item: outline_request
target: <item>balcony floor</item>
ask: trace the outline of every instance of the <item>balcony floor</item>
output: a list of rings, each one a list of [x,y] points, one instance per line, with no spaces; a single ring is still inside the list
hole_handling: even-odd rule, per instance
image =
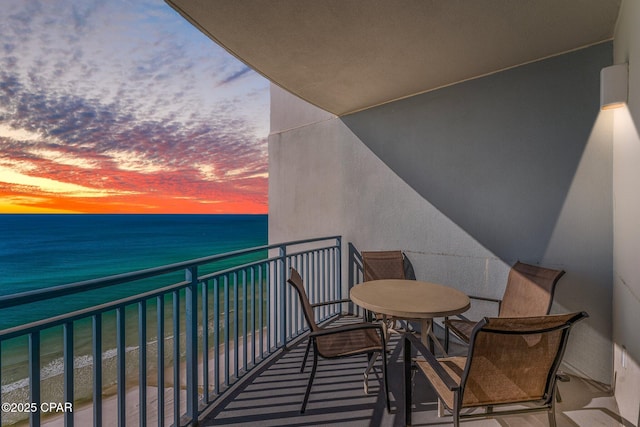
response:
[[[379,361],[369,379],[370,389],[368,396],[363,393],[363,371],[367,363],[365,356],[334,360],[320,359],[316,376],[305,415],[299,412],[311,367],[309,362],[304,373],[299,372],[304,353],[306,341],[301,341],[256,372],[225,399],[203,420],[203,426],[238,425],[267,426],[400,426],[404,425],[402,370],[402,353],[399,335],[392,335],[389,345],[389,382],[392,413],[386,413],[384,398],[380,390],[381,381]],[[615,402],[607,387],[595,382],[572,376],[571,381],[559,385],[563,401],[556,405],[556,416],[558,427],[592,426],[623,426],[619,419]],[[434,393],[422,375],[415,375],[413,426],[433,426],[452,425],[451,415],[438,419]],[[532,415],[505,416],[497,419],[482,419],[465,421],[463,425],[471,427],[488,426],[548,426],[547,417],[543,411]],[[349,322],[342,318],[337,323]],[[453,348],[452,352],[464,350]]]

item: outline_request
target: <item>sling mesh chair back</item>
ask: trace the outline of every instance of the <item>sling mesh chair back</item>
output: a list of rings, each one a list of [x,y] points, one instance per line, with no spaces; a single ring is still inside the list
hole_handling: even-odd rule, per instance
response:
[[[313,308],[308,299],[301,276],[295,269],[291,268],[288,282],[295,290],[302,306],[305,318],[311,330],[309,337],[309,345],[313,347],[313,365],[300,412],[304,414],[318,365],[318,356],[329,359],[341,358],[366,354],[371,358],[374,353],[381,354],[383,361],[382,366],[384,389],[388,412],[390,408],[387,379],[387,362],[386,347],[383,329],[381,325],[367,322],[328,328],[323,328],[316,323]]]
[[[362,251],[364,282],[368,281],[388,279],[403,279],[407,278],[405,272],[405,258],[401,250],[395,251]],[[399,319],[392,317],[387,317],[378,313],[372,313],[375,320],[380,320],[385,321],[385,326],[390,330],[394,330],[396,323]]]
[[[510,270],[505,291],[502,300],[470,296],[471,299],[483,300],[498,303],[499,307],[498,317],[516,317],[541,316],[549,314],[553,301],[556,284],[565,272],[558,270],[517,262]],[[445,349],[448,350],[449,336],[449,331],[452,332],[464,342],[469,343],[470,334],[477,322],[463,318],[458,319],[445,319]]]
[[[419,355],[423,355],[426,359],[415,361],[419,371],[425,375],[438,395],[440,402],[453,413],[453,426],[458,426],[461,418],[484,417],[544,410],[548,413],[549,423],[552,427],[556,425],[554,412],[557,372],[565,350],[570,329],[577,322],[589,316],[583,312],[569,314],[528,317],[500,318],[486,318],[477,323],[471,334],[468,355],[464,357],[449,357],[437,359],[414,337],[405,334],[405,387],[407,423],[411,424],[411,346],[416,347]],[[492,409],[484,413],[479,412],[461,414],[462,409],[484,407]],[[534,404],[514,409],[513,405],[520,405],[524,403]],[[503,410],[492,410],[501,406]],[[505,410],[503,405],[512,406]]]
[[[363,251],[362,253],[364,276],[364,281],[368,281],[386,279],[405,279],[404,258],[401,251]]]

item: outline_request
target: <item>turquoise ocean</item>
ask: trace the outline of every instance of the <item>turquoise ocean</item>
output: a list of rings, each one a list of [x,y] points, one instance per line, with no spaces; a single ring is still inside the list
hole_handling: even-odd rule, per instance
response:
[[[89,215],[7,214],[0,217],[0,295],[13,294],[159,266],[241,249],[265,245],[267,241],[267,215]],[[8,310],[0,311],[0,329],[52,314],[57,311],[67,312],[78,307],[78,298],[68,297],[56,303],[56,308],[43,305],[24,306],[15,311]],[[131,286],[127,285],[126,289],[108,288],[99,291],[99,300],[110,300],[131,293]],[[82,296],[79,302],[86,303],[86,296]],[[52,308],[52,313],[45,312]]]
[[[13,294],[170,264],[220,253],[267,244],[267,215],[125,215],[5,214],[0,216],[0,295]],[[87,295],[58,298],[55,302],[30,304],[14,309],[0,310],[0,330],[24,323],[112,300],[153,288],[155,283],[148,281],[135,286],[104,288]],[[2,343],[0,363],[2,371],[2,400],[19,398],[24,388],[27,357],[26,340],[15,339]],[[54,330],[42,337],[43,359],[44,375],[57,376],[60,370],[61,331]],[[82,365],[82,358],[88,358],[91,345],[89,335],[83,334],[81,324],[76,327],[76,366]],[[104,350],[106,360],[113,350],[105,342]],[[113,319],[106,318],[105,326]],[[86,322],[87,333],[91,322]],[[220,269],[230,265],[217,265]]]

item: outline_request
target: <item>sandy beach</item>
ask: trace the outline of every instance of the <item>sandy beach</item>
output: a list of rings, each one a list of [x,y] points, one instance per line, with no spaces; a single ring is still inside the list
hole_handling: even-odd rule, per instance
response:
[[[126,416],[126,425],[139,425],[139,387],[132,387],[127,391],[126,396],[127,407]],[[117,395],[111,395],[103,399],[103,427],[118,427],[117,412]],[[158,387],[147,386],[147,421],[148,425],[158,425],[158,413],[156,409],[158,400]],[[74,408],[74,421],[76,425],[85,426],[93,425],[93,407],[90,402],[83,405],[78,408]],[[165,388],[165,425],[171,425],[173,422],[173,388]],[[43,419],[42,427],[64,427],[64,417],[60,415],[53,417]],[[181,392],[181,408],[184,408],[186,403],[186,393],[184,389]]]
[[[139,425],[139,398],[140,388],[138,383],[137,370],[127,373],[126,410],[126,424],[131,425]],[[157,370],[154,363],[153,369],[147,369],[147,425],[157,425],[158,417],[158,403]],[[116,384],[103,388],[102,412],[103,416],[103,427],[118,426],[117,413],[118,402]],[[173,424],[174,406],[173,366],[165,368],[164,408],[165,412],[165,425]],[[76,401],[73,408],[75,425],[93,425],[93,405],[91,400],[86,399],[81,402]],[[186,407],[186,362],[180,361],[180,409],[183,414]],[[51,427],[64,427],[64,413],[48,414],[42,413],[42,426]],[[210,392],[212,392],[215,375],[215,357],[210,357],[209,364]],[[225,369],[224,360],[224,345],[221,345],[219,356],[221,381],[224,382]],[[3,425],[28,426],[28,419],[9,421],[3,419]],[[202,380],[203,364],[201,358],[198,364],[199,392],[202,396]],[[230,343],[230,362],[229,369],[232,377],[234,369],[234,354],[233,343]],[[138,358],[138,353],[137,349],[128,349],[126,358]],[[244,353],[242,340],[238,346],[240,362],[242,366]],[[173,340],[169,338],[164,350],[170,352]],[[249,336],[248,341],[248,353],[252,351],[251,341]],[[50,400],[57,402],[60,398]],[[88,368],[91,372],[91,366],[82,368]]]

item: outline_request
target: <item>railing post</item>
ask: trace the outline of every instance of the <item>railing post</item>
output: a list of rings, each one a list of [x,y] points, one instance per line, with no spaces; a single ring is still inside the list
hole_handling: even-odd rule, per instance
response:
[[[164,427],[165,419],[165,367],[164,363],[165,349],[164,302],[164,295],[161,295],[155,298],[157,303],[156,309],[157,323],[157,371],[158,397],[157,401],[158,427]]]
[[[29,378],[30,400],[31,403],[35,403],[39,409],[41,403],[40,374],[40,331],[29,333]],[[40,410],[30,411],[30,426],[40,426]]]
[[[341,269],[342,261],[342,240],[340,235],[336,240],[337,251],[336,280],[336,286],[338,293],[336,296],[338,299],[348,298],[348,292],[345,297],[344,292],[342,285],[342,267]],[[342,312],[342,304],[340,309]]]
[[[139,422],[141,426],[147,426],[147,419],[146,415],[147,411],[147,359],[146,308],[146,301],[144,300],[138,303],[138,342],[139,348],[138,353],[139,359],[138,364],[139,370],[138,374],[139,398]]]
[[[102,318],[100,313],[92,315],[92,330],[93,338],[92,343],[93,365],[93,421],[94,427],[102,427]]]
[[[198,427],[198,323],[197,294],[198,276],[198,271],[197,266],[193,266],[186,269],[185,276],[185,280],[190,283],[186,288],[186,311],[185,315],[186,329],[186,369],[187,403],[187,414],[191,421],[191,426]],[[173,339],[179,339],[179,336]]]
[[[279,279],[280,291],[279,313],[280,329],[280,334],[282,341],[282,346],[285,346],[287,344],[286,333],[286,278],[287,274],[286,267],[286,255],[287,257],[286,245],[281,245],[279,249],[280,255],[279,253],[280,275]]]
[[[63,337],[64,347],[63,351],[64,369],[63,394],[64,402],[73,404],[74,398],[74,326],[73,322],[68,322],[63,325]],[[73,427],[74,423],[74,416],[72,411],[65,411],[64,416],[64,427]]]
[[[126,346],[125,334],[126,336],[125,310],[125,306],[121,306],[116,309],[116,338],[117,360],[117,403],[118,425],[123,427],[126,426]]]
[[[0,340],[0,387],[1,387],[2,381],[2,368],[1,370],[2,362],[2,340]],[[3,411],[0,410],[0,425],[2,425]],[[2,397],[1,388],[0,389],[0,405],[2,402]]]
[[[354,281],[355,274],[354,262],[355,251],[355,247],[350,241],[348,244],[348,286],[349,290],[353,287],[355,280]]]
[[[355,247],[350,241],[348,244],[348,260],[347,258],[348,267],[347,292],[350,292],[354,285],[355,279],[354,281],[355,273]],[[356,309],[353,303],[349,303],[349,312],[356,314]]]
[[[181,370],[180,365],[180,291],[175,289],[172,293],[172,309],[173,331],[173,383],[173,421],[175,427],[180,427],[181,411],[181,388],[175,385],[181,384],[180,379]]]

